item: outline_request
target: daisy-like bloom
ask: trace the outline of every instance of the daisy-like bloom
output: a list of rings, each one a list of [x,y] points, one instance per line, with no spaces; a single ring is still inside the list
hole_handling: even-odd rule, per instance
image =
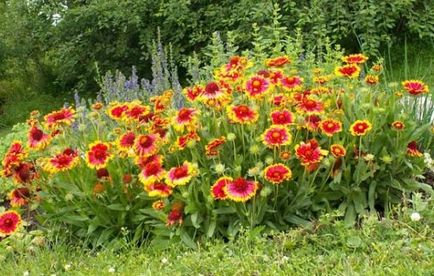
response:
[[[407,80],[403,82],[402,83],[402,84],[405,90],[410,94],[414,96],[430,92],[428,87],[424,82],[417,80]]]
[[[97,111],[102,109],[104,105],[102,104],[104,103],[98,102],[94,102],[96,103],[92,104],[92,106],[91,106],[93,110]]]
[[[331,75],[328,75],[324,76],[317,76],[313,77],[313,80],[314,82],[319,84],[322,85],[329,81],[332,77]]]
[[[271,148],[273,147],[277,147],[290,144],[292,141],[292,136],[289,132],[288,129],[282,126],[271,126],[270,128],[266,129],[264,133],[262,135],[262,140],[265,145]]]
[[[372,70],[376,72],[381,72],[383,70],[383,66],[380,64],[376,64],[372,66]]]
[[[183,203],[179,202],[175,202],[172,206],[171,210],[168,215],[166,225],[168,226],[172,226],[176,224],[182,224],[183,222]]]
[[[231,105],[226,108],[226,111],[228,116],[231,121],[236,123],[243,124],[250,124],[254,123],[258,120],[259,116],[259,113],[254,109],[246,105]]]
[[[33,149],[38,150],[45,148],[49,143],[51,139],[50,135],[45,133],[40,129],[36,126],[35,125],[30,128],[27,136],[28,140],[28,144],[29,148]]]
[[[266,65],[270,67],[281,67],[286,64],[290,64],[291,62],[288,56],[278,56],[280,57],[271,58],[266,60]]]
[[[330,148],[330,151],[332,155],[336,158],[343,157],[346,155],[346,150],[342,145],[336,144],[332,144]]]
[[[280,79],[280,83],[282,87],[283,88],[291,91],[297,89],[301,87],[303,83],[303,79],[301,77],[297,76],[292,76],[290,77],[286,76]]]
[[[292,172],[288,167],[281,163],[277,163],[266,167],[263,172],[264,178],[268,181],[274,184],[279,184],[285,181],[285,180],[289,180],[292,176]]]
[[[171,103],[173,92],[172,90],[167,90],[163,92],[162,95],[154,96],[150,98],[150,102],[153,103],[154,107],[154,112],[158,114],[164,111],[168,108]]]
[[[423,153],[420,151],[416,141],[411,141],[407,146],[407,155],[414,157],[419,157],[423,156]]]
[[[96,183],[92,190],[93,195],[98,195],[104,192],[105,190],[105,186],[101,183],[97,182],[99,183]]]
[[[366,84],[373,85],[374,85],[378,84],[379,80],[379,77],[376,75],[367,75],[364,80]]]
[[[278,94],[273,97],[271,101],[274,106],[283,106],[288,102],[288,98],[284,95],[282,94]]]
[[[226,142],[226,139],[223,135],[222,137],[211,140],[205,147],[207,157],[216,156],[219,154],[218,148]]]
[[[185,185],[190,182],[192,178],[196,175],[197,175],[197,172],[193,165],[189,162],[185,160],[181,166],[171,168],[167,173],[166,178],[166,183],[172,187],[181,186]]]
[[[368,59],[368,57],[367,57],[362,54],[353,54],[346,56],[342,57],[342,59],[345,63],[352,64],[361,64],[365,63]]]
[[[22,220],[20,214],[15,211],[10,210],[4,212],[0,214],[0,237],[4,237],[9,236],[13,234],[18,230],[22,223]]]
[[[140,101],[134,101],[130,103],[128,103],[128,107],[127,111],[126,109],[124,114],[127,121],[134,121],[138,122],[139,120],[151,112],[150,107],[146,105],[142,105]]]
[[[309,97],[303,97],[298,103],[296,108],[299,113],[312,115],[315,114],[320,114],[324,112],[324,106],[322,102],[318,100],[314,100],[313,98]]]
[[[24,187],[20,188],[17,188],[13,190],[10,192],[8,197],[10,201],[10,205],[13,207],[21,207],[27,205],[30,197],[30,191],[28,188]]]
[[[139,175],[139,180],[145,185],[143,186],[147,186],[158,181],[160,181],[165,177],[166,173],[160,162],[151,162],[146,164]]]
[[[259,185],[256,181],[252,180],[248,180],[244,178],[240,177],[232,181],[228,181],[225,186],[224,189],[228,199],[232,200],[236,202],[245,202],[252,198],[255,195]]]
[[[272,124],[277,125],[288,125],[293,123],[294,121],[294,117],[292,113],[287,109],[283,109],[281,110],[277,110],[272,112],[271,115]]]
[[[134,146],[134,149],[137,155],[149,156],[157,153],[159,149],[159,146],[161,138],[158,135],[154,134],[145,134],[147,135],[142,134],[137,136],[136,139]]]
[[[228,183],[232,182],[233,180],[233,178],[225,176],[221,177],[212,185],[211,190],[211,194],[214,200],[223,200],[227,199],[227,195],[225,190]]]
[[[350,131],[353,136],[363,136],[367,134],[372,128],[372,124],[367,120],[356,120],[350,127]]]
[[[339,76],[350,78],[356,78],[359,76],[360,72],[361,71],[359,66],[355,64],[349,64],[347,65],[341,66],[336,68],[335,70],[335,74]]]
[[[52,128],[56,128],[60,126],[66,126],[71,125],[74,120],[75,115],[76,113],[74,109],[70,108],[63,108],[57,111],[54,111],[44,116],[45,124],[46,127],[52,129]]]
[[[279,155],[280,159],[284,161],[289,160],[290,156],[291,158],[291,153],[288,151],[282,151]]]
[[[405,127],[404,123],[401,121],[394,121],[391,125],[393,129],[398,130],[403,130]]]
[[[163,200],[158,200],[152,203],[152,208],[157,211],[164,209],[166,205],[165,204]]]
[[[196,125],[197,119],[199,112],[200,111],[194,108],[181,108],[174,117],[173,120],[173,125],[175,129],[179,131],[183,131],[186,126],[188,130],[192,128]]]
[[[97,169],[96,172],[97,179],[104,180],[108,180],[110,179],[110,175],[109,171],[105,168],[99,168],[101,169]]]
[[[125,114],[129,107],[128,104],[124,103],[115,102],[111,103],[107,109],[107,113],[109,117],[113,119],[118,121],[123,119],[125,116]]]
[[[21,141],[14,141],[10,146],[4,157],[2,161],[2,165],[6,173],[5,176],[10,176],[12,172],[11,171],[12,167],[20,164],[22,160],[24,160],[27,155],[27,154]]]
[[[211,82],[210,82],[206,85],[204,90],[201,96],[201,98],[206,100],[213,99],[218,99],[225,98],[228,96],[224,87],[222,87],[221,83],[220,83],[213,81]]]
[[[99,169],[102,168],[106,167],[106,166],[108,162],[113,156],[110,152],[110,148],[111,148],[109,143],[105,143],[100,141],[97,141],[89,145],[89,149],[86,153],[86,159],[87,165],[91,168]]]
[[[193,102],[197,99],[202,95],[204,91],[204,87],[199,85],[196,85],[192,87],[188,87],[183,90],[183,94],[184,94],[188,101]]]
[[[134,152],[134,147],[136,136],[134,132],[130,131],[121,135],[116,142],[117,147],[119,151],[123,154],[128,154],[126,155],[132,156]]]
[[[12,175],[14,179],[17,183],[25,183],[27,184],[38,178],[39,176],[33,163],[27,162],[22,162],[16,166],[15,165],[12,169]]]
[[[181,150],[185,149],[188,144],[191,143],[198,141],[200,141],[200,136],[194,131],[192,131],[184,135],[178,137],[176,141],[175,146],[177,149]]]
[[[153,197],[167,197],[171,195],[172,193],[172,187],[164,183],[160,182],[156,182],[148,185],[145,185],[145,191],[148,192],[148,196]]]
[[[282,71],[271,71],[268,76],[267,79],[269,79],[271,83],[275,85],[280,84],[281,79],[285,78],[284,77],[284,75]]]
[[[324,119],[326,120],[322,120],[319,124],[319,126],[322,131],[326,136],[331,137],[335,134],[341,132],[342,130],[342,124],[340,121],[332,119]]]
[[[42,162],[42,168],[50,173],[55,173],[69,170],[75,167],[79,162],[79,158],[78,153],[76,150],[72,150],[71,148],[66,148],[62,153],[58,154],[53,157],[49,158],[44,158]]]
[[[319,116],[315,115],[310,115],[306,117],[305,118],[305,123],[304,127],[305,127],[310,131],[317,131],[319,128],[319,123],[321,122],[321,118]]]
[[[300,144],[295,146],[295,152],[296,156],[300,161],[303,166],[311,166],[311,165],[319,163],[328,152],[326,150],[322,150],[319,145],[317,141],[318,140],[312,139],[306,142],[301,142]]]
[[[230,56],[229,62],[225,65],[225,69],[228,71],[233,71],[244,70],[248,65],[248,60],[246,57],[238,56],[232,56],[231,58]]]
[[[136,165],[141,169],[143,170],[147,164],[153,162],[157,162],[161,164],[163,164],[163,156],[161,155],[155,154],[157,155],[145,156],[136,156],[135,160],[134,160]]]
[[[246,81],[245,90],[247,94],[250,98],[257,99],[263,98],[270,90],[271,86],[268,80],[261,76],[255,76]]]

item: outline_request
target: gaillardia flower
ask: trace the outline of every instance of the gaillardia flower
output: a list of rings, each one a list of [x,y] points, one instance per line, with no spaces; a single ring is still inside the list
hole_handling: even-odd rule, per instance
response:
[[[403,130],[405,127],[404,123],[401,121],[393,121],[391,125],[393,129],[398,130]]]
[[[323,103],[319,100],[316,100],[310,97],[304,97],[298,102],[297,107],[297,112],[298,112],[302,114],[312,115],[316,114],[320,114],[324,112],[324,107]]]
[[[342,145],[336,144],[332,144],[330,148],[330,151],[332,155],[336,158],[343,157],[346,155],[346,151],[344,147]]]
[[[128,104],[124,103],[112,102],[107,109],[107,113],[109,117],[113,119],[118,121],[124,119],[126,111],[127,111],[129,107]]]
[[[322,150],[319,145],[317,141],[314,139],[312,139],[306,142],[301,142],[300,144],[295,146],[295,152],[296,156],[300,161],[303,166],[308,166],[319,163],[328,152],[326,150]]]
[[[281,87],[287,90],[291,91],[296,89],[301,88],[302,84],[303,84],[303,80],[301,77],[297,76],[289,76],[291,77],[286,76],[280,79],[280,81]]]
[[[76,150],[72,150],[71,148],[67,148],[62,152],[50,158],[43,158],[42,161],[42,167],[44,170],[54,174],[55,173],[69,170],[75,167],[79,162],[79,158],[78,153]]]
[[[372,124],[367,120],[356,120],[350,127],[350,131],[353,136],[363,136],[367,134],[372,128]]]
[[[262,140],[265,145],[269,147],[276,147],[290,144],[292,141],[292,136],[289,132],[287,128],[282,126],[271,126],[270,128],[266,129],[264,133],[262,135]]]
[[[188,101],[193,102],[197,99],[202,95],[204,91],[204,87],[203,87],[199,85],[196,85],[192,87],[188,87],[183,90],[183,94],[184,94]]]
[[[265,168],[263,174],[265,179],[270,182],[274,184],[279,184],[286,180],[288,180],[292,177],[292,173],[290,169],[286,166],[284,164],[278,163],[269,166]]]
[[[173,125],[176,130],[183,131],[186,126],[188,130],[189,128],[194,127],[197,121],[197,117],[200,111],[194,108],[181,108],[174,117],[173,120]]]
[[[75,114],[76,113],[74,109],[70,108],[62,108],[62,109],[50,113],[44,116],[45,124],[46,127],[51,129],[66,125],[66,126],[71,125],[74,120]]]
[[[109,143],[104,143],[100,141],[97,141],[89,145],[89,149],[86,153],[86,159],[87,165],[91,168],[99,169],[102,168],[106,167],[106,166],[108,162],[113,156],[110,152],[110,148],[111,148]]]
[[[269,81],[264,78],[260,76],[255,76],[246,81],[245,90],[246,92],[249,97],[255,99],[261,98],[265,96],[271,87]]]
[[[30,197],[30,191],[29,189],[25,187],[20,187],[22,188],[17,188],[13,190],[10,192],[8,197],[10,201],[10,205],[13,207],[21,207],[27,205]]]
[[[120,152],[127,155],[132,156],[134,152],[134,147],[136,136],[134,132],[130,131],[121,135],[116,142],[117,147]]]
[[[0,237],[5,237],[14,234],[19,228],[22,223],[21,217],[20,214],[15,211],[9,210],[11,211],[6,211],[0,214]]]
[[[376,75],[367,75],[364,80],[366,84],[373,85],[374,85],[378,84],[379,80],[379,77]]]
[[[362,54],[353,54],[346,56],[342,57],[342,59],[345,63],[352,64],[361,64],[365,63],[368,59],[368,57],[367,57]]]
[[[356,78],[359,76],[360,72],[361,71],[359,66],[355,64],[350,64],[342,66],[336,68],[335,71],[336,75],[349,78]]]
[[[259,185],[256,181],[252,180],[248,180],[244,178],[240,177],[232,181],[228,182],[224,188],[224,190],[228,198],[228,199],[232,200],[236,202],[245,202],[252,198],[255,195]]]
[[[342,131],[342,123],[339,121],[332,119],[325,119],[320,122],[319,125],[320,128],[324,134],[330,137],[334,136],[333,135]]]
[[[197,173],[196,169],[194,167],[190,162],[186,161],[184,161],[184,163],[180,166],[171,168],[167,173],[166,178],[166,183],[172,187],[181,186],[186,185]]]
[[[138,122],[143,117],[149,114],[151,110],[149,106],[144,105],[139,101],[133,101],[133,102],[127,104],[128,108],[125,111],[124,116],[125,114],[125,119],[128,121],[134,121]]]
[[[236,123],[243,124],[251,124],[257,121],[259,117],[259,113],[254,109],[246,105],[237,105],[235,106],[228,106],[226,110],[228,116],[231,121]]]
[[[150,162],[146,164],[139,175],[139,180],[146,186],[154,183],[161,180],[165,177],[166,173],[166,172],[163,167],[161,162],[153,161],[155,162]]]
[[[38,150],[41,149],[45,148],[49,143],[51,139],[50,135],[43,132],[42,130],[35,126],[32,126],[29,131],[27,136],[28,138],[28,144],[29,148]]]
[[[294,121],[294,117],[292,113],[288,110],[286,109],[282,109],[284,110],[277,110],[272,112],[271,115],[272,124],[275,125],[288,125],[293,123]]]
[[[167,197],[171,195],[172,193],[172,187],[162,182],[158,182],[147,185],[145,185],[145,189],[148,193],[148,196],[153,197],[157,197],[155,196],[162,197]]]
[[[423,156],[423,153],[420,151],[416,141],[411,141],[407,146],[407,155],[414,157],[419,157]]]
[[[232,182],[233,180],[233,178],[225,176],[218,178],[217,181],[212,185],[211,189],[211,193],[212,197],[216,200],[223,200],[227,199],[227,195],[225,190],[228,183]]]
[[[219,154],[218,149],[219,147],[225,143],[226,139],[223,135],[222,137],[215,139],[211,140],[205,147],[207,157],[216,156]]]
[[[271,58],[266,60],[266,65],[270,67],[281,67],[286,64],[290,64],[291,62],[288,56],[278,56],[280,57]]]
[[[424,82],[417,80],[408,80],[403,82],[402,83],[402,84],[405,90],[410,94],[414,96],[430,92],[428,87]]]
[[[159,150],[160,138],[157,134],[148,134],[144,135],[140,135],[136,137],[136,140],[134,146],[135,152],[139,155],[148,156],[156,154]]]

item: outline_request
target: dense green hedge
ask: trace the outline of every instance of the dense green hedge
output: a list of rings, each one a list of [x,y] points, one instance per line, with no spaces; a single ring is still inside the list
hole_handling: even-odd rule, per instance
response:
[[[0,78],[4,78],[11,66],[17,66],[22,72],[30,60],[48,76],[48,85],[54,82],[57,86],[53,90],[70,91],[75,88],[84,91],[95,91],[97,88],[95,80],[97,62],[101,72],[116,68],[127,72],[132,65],[137,65],[139,74],[145,76],[150,74],[150,49],[159,26],[163,44],[173,44],[173,58],[178,62],[183,62],[188,55],[195,51],[200,53],[209,42],[212,32],[219,31],[224,35],[231,30],[235,43],[244,49],[252,40],[252,24],[256,23],[265,35],[269,27],[276,23],[276,14],[280,14],[279,24],[283,30],[291,33],[300,28],[305,37],[306,48],[320,50],[327,36],[352,50],[360,48],[371,56],[378,53],[378,49],[388,43],[406,36],[413,38],[434,38],[434,5],[432,0],[393,0],[389,1],[357,0],[353,1],[335,0],[294,0],[286,1],[230,0],[215,1],[205,0],[154,0],[150,1],[126,0],[122,1],[114,0],[34,1],[9,0],[0,4],[0,22],[2,26],[0,33]],[[52,24],[57,15],[61,15],[59,20]]]

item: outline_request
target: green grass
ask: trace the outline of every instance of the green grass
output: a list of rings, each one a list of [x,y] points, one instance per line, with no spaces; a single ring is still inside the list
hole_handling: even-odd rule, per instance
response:
[[[375,215],[365,219],[362,227],[358,229],[345,227],[342,222],[337,220],[330,214],[308,228],[298,228],[286,233],[270,235],[261,235],[254,231],[246,232],[234,241],[224,242],[214,240],[199,244],[198,250],[188,249],[179,244],[173,245],[163,251],[144,247],[140,248],[130,247],[119,250],[104,249],[97,252],[69,247],[58,244],[50,248],[34,249],[26,254],[8,257],[0,267],[1,275],[22,275],[26,270],[32,275],[48,275],[53,274],[62,275],[67,272],[71,275],[109,275],[112,269],[119,275],[411,275],[434,275],[434,232],[433,228],[434,218],[431,210],[431,217],[425,217],[419,222],[410,222],[409,213],[400,215],[399,221],[386,219],[379,221]]]

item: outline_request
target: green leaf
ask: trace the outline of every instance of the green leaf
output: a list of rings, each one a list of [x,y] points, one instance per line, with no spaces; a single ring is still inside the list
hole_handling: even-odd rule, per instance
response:
[[[181,229],[180,236],[181,240],[185,243],[184,244],[193,249],[196,249],[197,246],[193,240],[187,232],[183,229]]]

